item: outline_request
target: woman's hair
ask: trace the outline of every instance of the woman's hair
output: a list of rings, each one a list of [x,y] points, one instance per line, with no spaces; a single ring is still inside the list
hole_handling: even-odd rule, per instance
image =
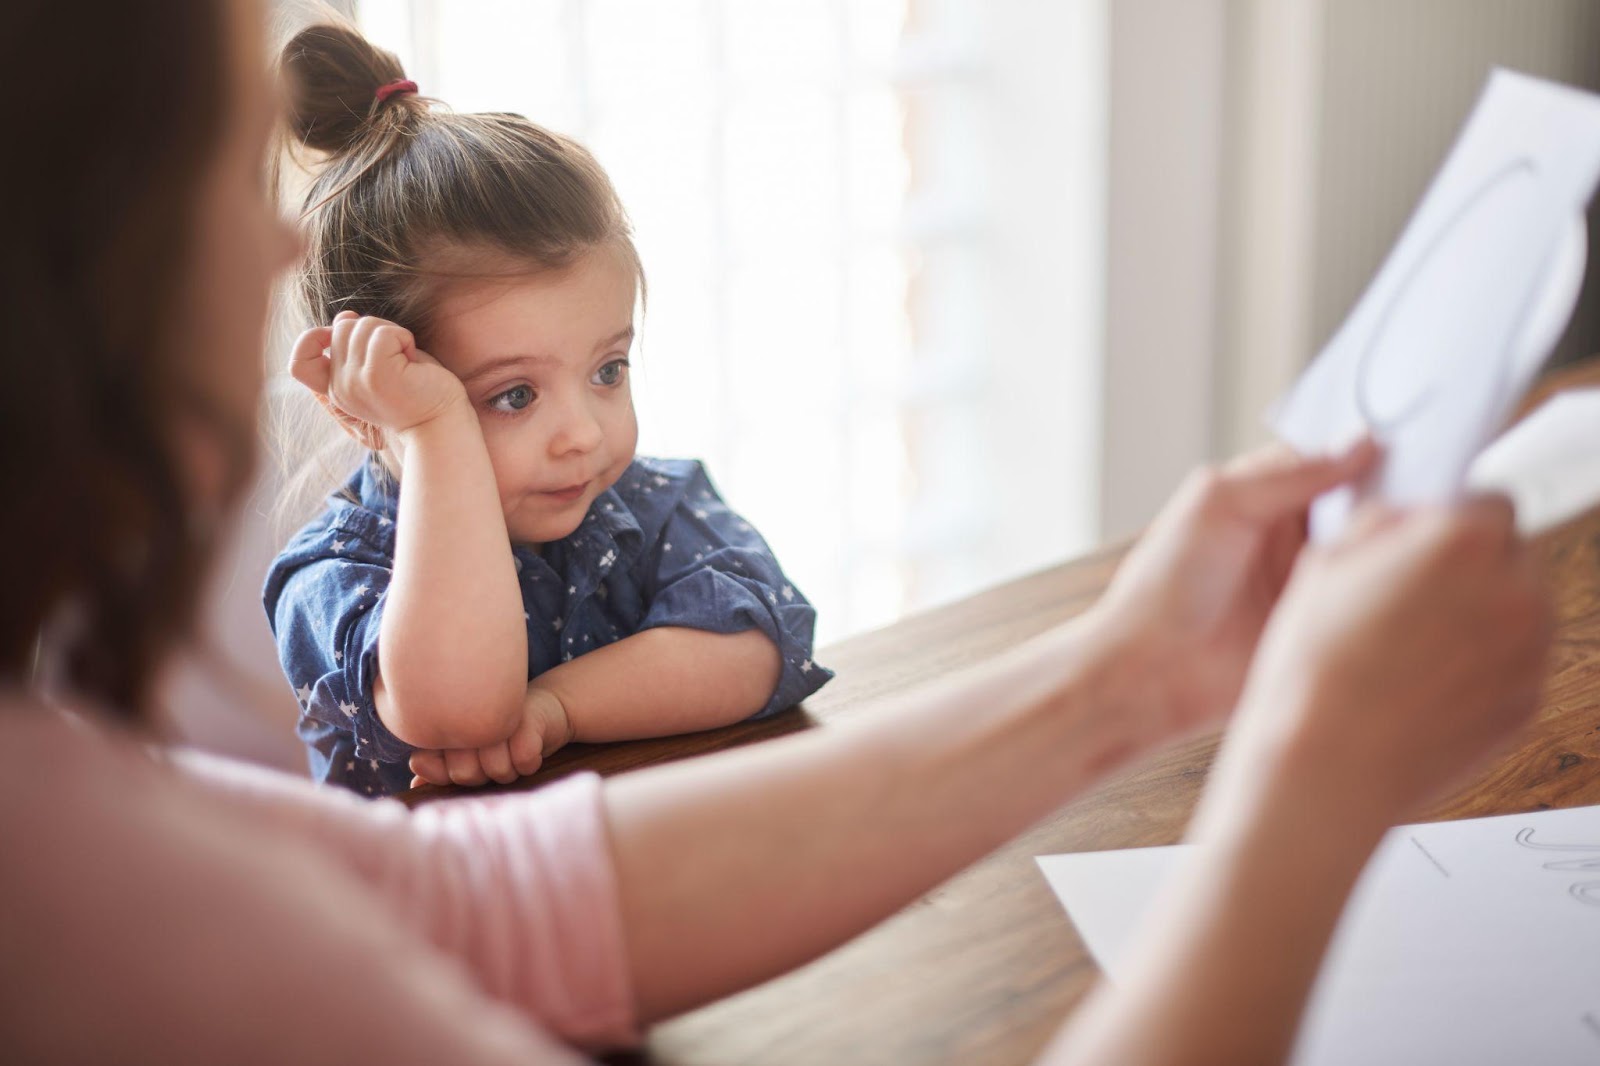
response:
[[[296,171],[310,178],[298,195],[307,248],[290,312],[301,328],[327,323],[344,309],[388,319],[410,330],[426,349],[432,325],[431,311],[443,285],[462,278],[497,277],[564,268],[589,249],[612,244],[630,259],[642,286],[643,279],[627,216],[606,173],[585,148],[518,115],[499,113],[457,114],[412,91],[378,91],[406,78],[399,61],[347,24],[331,19],[296,32],[281,51],[280,69],[288,101],[288,148],[280,157],[276,185],[283,195]],[[281,515],[326,490],[341,473],[329,470],[328,420],[312,405],[300,403],[279,418],[278,445],[288,478]],[[307,418],[325,427],[320,446]]]
[[[188,279],[193,208],[229,106],[227,6],[208,0],[96,5],[91,14],[58,0],[11,0],[0,15],[0,86],[6,99],[29,102],[12,108],[7,140],[15,149],[0,171],[0,203],[7,205],[4,239],[0,239],[0,316],[6,344],[0,393],[0,495],[11,509],[0,538],[0,680],[24,680],[34,672],[42,632],[52,632],[51,653],[60,681],[112,709],[139,715],[148,709],[154,675],[174,645],[187,635],[210,552],[209,534],[196,523],[172,428],[199,415],[222,430],[229,450],[246,447],[253,427],[225,426],[201,399],[193,355],[174,343],[177,310]]]

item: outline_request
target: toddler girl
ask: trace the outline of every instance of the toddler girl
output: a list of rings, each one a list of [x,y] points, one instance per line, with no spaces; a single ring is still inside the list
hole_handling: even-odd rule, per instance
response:
[[[514,780],[568,741],[609,741],[705,729],[785,709],[818,689],[832,674],[812,661],[813,609],[787,579],[759,534],[721,501],[699,462],[640,458],[628,375],[643,277],[625,214],[605,173],[580,145],[511,114],[454,114],[430,107],[394,60],[345,25],[319,25],[300,32],[281,54],[293,139],[316,156],[304,205],[309,249],[299,289],[311,327],[296,342],[290,371],[370,453],[321,515],[295,535],[270,569],[263,596],[284,669],[299,698],[313,776],[377,796],[422,779],[470,784]]]

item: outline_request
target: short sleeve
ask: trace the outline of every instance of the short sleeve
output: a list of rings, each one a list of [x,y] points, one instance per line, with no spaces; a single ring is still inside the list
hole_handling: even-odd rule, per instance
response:
[[[390,732],[378,717],[373,700],[374,683],[378,675],[378,638],[392,570],[388,554],[355,531],[334,524],[319,533],[308,531],[276,563],[269,578],[265,600],[282,667],[307,719],[353,738],[356,758],[391,763],[406,761],[413,748]]]
[[[814,608],[786,577],[773,553],[756,529],[724,503],[700,464],[695,463],[649,557],[655,567],[646,584],[649,605],[640,630],[671,625],[727,634],[760,629],[780,651],[782,671],[775,691],[757,717],[764,717],[794,705],[819,689],[834,674],[813,661]]]

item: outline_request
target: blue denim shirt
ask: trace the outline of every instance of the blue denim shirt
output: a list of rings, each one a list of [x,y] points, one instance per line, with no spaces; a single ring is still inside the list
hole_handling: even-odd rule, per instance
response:
[[[611,489],[599,495],[574,534],[536,550],[513,544],[527,620],[530,679],[560,663],[649,628],[677,625],[725,634],[759,628],[781,652],[782,674],[759,718],[793,706],[834,676],[812,660],[814,609],[786,578],[760,533],[724,504],[698,461],[638,458]],[[366,462],[322,514],[295,535],[268,571],[263,598],[284,670],[302,708],[298,732],[307,745],[313,777],[371,795],[388,794],[408,787],[411,746],[394,736],[378,717],[372,701],[380,626],[394,561],[396,496],[393,480]]]

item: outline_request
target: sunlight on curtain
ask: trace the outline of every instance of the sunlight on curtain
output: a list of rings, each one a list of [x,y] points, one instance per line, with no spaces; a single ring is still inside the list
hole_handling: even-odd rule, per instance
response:
[[[821,640],[881,625],[916,607],[951,598],[1077,546],[1037,514],[1003,514],[1004,477],[1030,479],[1051,469],[1006,472],[995,453],[1010,420],[986,398],[990,336],[981,103],[984,68],[976,0],[361,0],[355,10],[366,33],[398,54],[423,91],[460,110],[515,111],[582,140],[608,169],[634,221],[651,293],[634,377],[644,454],[703,457],[730,503],[762,529],[790,574],[819,607]],[[1006,552],[996,523],[1034,521],[1061,545]]]

